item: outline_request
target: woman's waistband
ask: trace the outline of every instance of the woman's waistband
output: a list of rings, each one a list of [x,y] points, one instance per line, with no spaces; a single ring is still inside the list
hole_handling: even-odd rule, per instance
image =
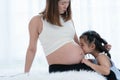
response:
[[[80,64],[55,64],[49,65],[49,70],[50,74],[52,72],[59,72],[72,71],[76,71],[85,70],[89,70],[93,71],[93,69],[88,66],[87,65],[83,63],[78,63]]]

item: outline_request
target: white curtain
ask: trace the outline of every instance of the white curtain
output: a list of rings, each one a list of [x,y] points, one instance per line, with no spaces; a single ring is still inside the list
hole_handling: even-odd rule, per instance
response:
[[[23,72],[24,70],[25,57],[27,48],[28,47],[29,39],[28,24],[31,18],[35,15],[36,15],[44,9],[45,5],[45,0],[0,0],[0,72],[1,72],[0,74],[7,74],[17,72]],[[38,56],[43,56],[45,55],[39,53],[43,53],[40,45],[37,46],[39,47],[37,53],[38,53],[34,61],[32,70],[38,70],[37,68],[42,69],[46,68],[43,66],[47,64],[46,63],[44,60],[45,57],[38,58],[40,57]]]
[[[0,72],[5,73],[5,74],[9,72],[9,73],[14,71],[17,72],[23,72],[24,68],[24,64],[25,60],[26,50],[28,46],[29,39],[28,28],[28,24],[30,20],[32,17],[33,16],[37,14],[45,8],[45,0],[0,0]],[[76,29],[78,36],[79,36],[85,31],[91,29],[95,30],[112,45],[112,48],[110,52],[112,56],[112,59],[115,63],[118,68],[120,68],[120,63],[119,65],[120,60],[120,56],[119,52],[120,48],[119,46],[120,42],[120,31],[119,33],[120,27],[119,29],[120,23],[120,0],[72,0],[72,8],[73,18]],[[32,70],[40,70],[47,69],[47,63],[45,59],[43,51],[41,46],[40,43],[38,45],[37,54],[34,61],[32,68]]]

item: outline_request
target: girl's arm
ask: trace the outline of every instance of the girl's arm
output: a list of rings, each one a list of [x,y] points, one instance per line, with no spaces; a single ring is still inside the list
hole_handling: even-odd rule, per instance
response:
[[[84,63],[89,66],[95,71],[103,75],[109,75],[110,71],[110,67],[111,65],[109,60],[107,56],[103,54],[104,55],[99,55],[101,56],[97,57],[98,64],[93,63],[90,61],[86,59],[84,59],[83,58],[82,63]]]

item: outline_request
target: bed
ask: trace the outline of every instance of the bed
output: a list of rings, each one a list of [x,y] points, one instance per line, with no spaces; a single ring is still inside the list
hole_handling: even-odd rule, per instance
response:
[[[47,72],[37,73],[34,72],[33,74],[33,72],[28,74],[20,73],[21,74],[16,74],[9,76],[0,76],[0,80],[106,80],[106,78],[99,74],[95,72],[82,70],[80,71],[71,71],[63,72],[51,73],[51,74]]]

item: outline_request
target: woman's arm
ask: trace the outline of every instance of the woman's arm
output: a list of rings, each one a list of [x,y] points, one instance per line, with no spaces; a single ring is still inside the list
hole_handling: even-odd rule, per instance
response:
[[[41,33],[42,27],[42,21],[40,20],[40,16],[36,16],[32,18],[29,24],[29,33],[30,37],[29,44],[26,55],[25,67],[24,71],[25,73],[30,71],[30,70],[33,60],[34,59],[37,47],[37,42],[39,35],[40,31]]]
[[[84,57],[84,53],[79,43],[78,36],[77,38],[77,34],[75,34],[74,39],[74,41],[78,44],[80,48],[79,47],[80,51],[81,56],[80,54],[81,58],[80,63],[81,61]]]
[[[75,42],[79,44],[79,42],[77,34],[75,34],[74,39]]]
[[[79,44],[79,42],[77,34],[75,33],[74,37],[74,41]],[[71,20],[73,24],[75,30],[75,27],[73,19],[71,19]]]

